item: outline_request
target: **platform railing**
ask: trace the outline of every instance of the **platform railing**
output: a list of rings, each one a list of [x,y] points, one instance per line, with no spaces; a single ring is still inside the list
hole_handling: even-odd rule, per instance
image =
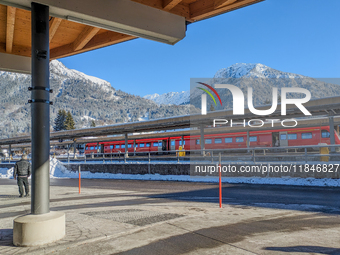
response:
[[[220,152],[224,160],[234,159],[238,157],[244,159],[254,162],[256,162],[260,157],[262,161],[264,160],[269,160],[275,158],[280,158],[283,162],[285,159],[298,158],[303,158],[306,163],[310,157],[330,157],[330,160],[336,156],[340,156],[340,145],[309,145],[307,146],[293,146],[271,147],[260,147],[238,148],[208,149],[203,149],[204,155],[202,155],[202,150],[177,150],[153,152],[129,152],[128,158],[125,153],[96,153],[77,155],[76,159],[68,155],[66,159],[67,162],[92,161],[103,161],[103,163],[117,161],[121,163],[138,162],[138,160],[149,163],[157,161],[176,161],[177,163],[193,161],[193,160],[216,161]],[[334,148],[336,151],[325,154],[318,152],[322,148]],[[57,159],[65,160],[65,156],[57,156]],[[185,151],[185,156],[181,156],[179,155]]]
[[[232,148],[195,150],[177,150],[153,152],[130,152],[128,157],[124,152],[118,153],[102,153],[80,154],[75,155],[68,153],[65,155],[50,155],[61,161],[69,163],[82,162],[101,161],[104,163],[116,162],[123,163],[140,162],[157,163],[171,161],[171,162],[182,163],[193,161],[203,161],[216,162],[219,153],[221,153],[224,162],[232,160],[239,161],[248,161],[255,162],[260,159],[262,162],[272,160],[276,158],[282,161],[289,160],[293,158],[305,161],[306,162],[312,157],[329,157],[330,161],[340,160],[340,145],[310,145],[306,146],[295,146],[273,147],[259,147],[237,148]],[[0,163],[14,163],[20,159],[20,157],[8,158],[10,157],[0,157]],[[328,148],[329,152],[333,148],[334,152],[330,152],[325,154],[319,152],[321,148]],[[185,151],[185,156],[180,155]]]

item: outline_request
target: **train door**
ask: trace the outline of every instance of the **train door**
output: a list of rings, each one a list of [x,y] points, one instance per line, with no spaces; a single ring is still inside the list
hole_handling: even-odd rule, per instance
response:
[[[175,151],[176,149],[175,142],[174,138],[173,140],[170,140],[170,149],[171,151]]]
[[[166,151],[167,149],[167,141],[166,140],[162,140],[162,151]]]
[[[280,145],[279,132],[273,132],[272,135],[272,146],[275,147],[279,147]]]
[[[279,146],[283,147],[288,146],[287,132],[279,132],[279,138],[280,144]]]
[[[162,152],[162,142],[160,139],[158,142],[158,152]]]

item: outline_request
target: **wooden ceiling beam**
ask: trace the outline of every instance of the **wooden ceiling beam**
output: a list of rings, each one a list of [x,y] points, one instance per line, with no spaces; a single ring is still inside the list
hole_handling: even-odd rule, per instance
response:
[[[31,55],[31,47],[21,46],[19,46],[13,45],[11,54],[23,56],[30,57]],[[0,53],[8,53],[6,50],[5,43],[0,43]]]
[[[238,0],[231,4],[222,6],[221,8],[216,8],[215,10],[215,0],[199,0],[195,2],[194,2],[189,5],[190,11],[190,18],[193,20],[200,20],[214,16],[227,12],[231,11],[250,5],[260,2],[265,0]]]
[[[163,0],[163,9],[166,11],[170,11],[172,9],[181,2],[183,1],[181,0]]]
[[[7,6],[7,17],[6,36],[6,52],[8,53],[12,53],[13,46],[14,32],[15,20],[16,8],[9,6]]]
[[[132,36],[109,31],[106,32],[102,33],[94,36],[86,45],[86,46],[81,49],[77,51],[74,51],[74,43],[73,43],[66,45],[61,46],[50,50],[50,60],[69,56],[88,51],[104,47],[115,44],[133,39],[137,38]]]
[[[185,17],[187,19],[185,20],[193,21],[191,20],[190,20],[190,16],[189,5],[182,2],[184,0],[181,0],[181,1],[172,7],[170,8],[168,12],[181,16]],[[161,0],[131,0],[135,2],[136,2],[155,8],[162,10],[166,10],[163,8],[166,6],[168,2],[172,2],[173,1]],[[170,7],[169,5],[168,9]]]
[[[53,17],[51,21],[50,20],[49,36],[49,42],[51,42],[62,20],[63,19],[59,18]]]
[[[83,49],[88,42],[97,34],[100,29],[101,28],[87,26],[81,33],[73,43],[73,50],[76,51]]]
[[[214,7],[215,9],[218,8],[228,5],[229,5],[237,1],[238,0],[215,0]]]

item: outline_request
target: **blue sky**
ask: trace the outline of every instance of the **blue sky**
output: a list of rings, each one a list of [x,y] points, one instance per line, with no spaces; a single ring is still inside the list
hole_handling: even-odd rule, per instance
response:
[[[236,63],[261,63],[278,70],[296,73],[317,78],[340,78],[340,0],[267,0],[257,4],[189,25],[185,39],[172,46],[143,39],[138,39],[71,57],[60,59],[67,67],[101,78],[110,82],[114,88],[140,96],[156,93],[160,94],[173,91],[190,90],[190,78],[204,78],[213,77],[216,71]]]

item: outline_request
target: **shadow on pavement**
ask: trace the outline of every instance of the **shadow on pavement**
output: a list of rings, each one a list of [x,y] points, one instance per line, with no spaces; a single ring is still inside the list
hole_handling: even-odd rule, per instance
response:
[[[13,246],[13,229],[0,229],[0,246]]]
[[[290,216],[273,219],[258,219],[242,221],[237,223],[222,226],[200,229],[196,231],[191,231],[187,233],[155,241],[147,245],[135,248],[125,252],[117,253],[115,254],[127,254],[131,255],[136,254],[147,254],[151,255],[155,254],[171,255],[188,253],[200,249],[209,249],[224,245],[228,245],[232,248],[244,249],[231,244],[240,242],[247,238],[266,233],[278,233],[282,232],[289,233],[305,230],[306,228],[311,229],[326,229],[331,227],[335,227],[340,225],[338,217],[334,217],[315,215],[301,215],[299,216]],[[332,252],[339,251],[336,249],[322,247],[319,249],[324,248],[324,251]],[[264,248],[268,250],[276,250],[281,251],[287,248],[273,248]],[[289,252],[294,252],[293,247],[291,251],[287,250]],[[338,254],[336,253],[326,253],[329,254]],[[317,248],[315,248],[316,253]]]
[[[340,188],[308,187],[301,187],[277,185],[252,185],[244,184],[234,185],[224,184],[222,190],[222,198],[223,204],[254,206],[268,208],[276,208],[303,211],[321,212],[325,213],[340,214],[340,201],[338,198],[340,195]],[[151,198],[159,198],[177,201],[206,202],[219,204],[219,199],[218,186],[215,188],[163,194],[157,194],[149,196]]]
[[[291,247],[267,247],[263,250],[277,251],[291,253],[310,253],[318,253],[330,255],[340,255],[340,249],[336,248],[327,247],[317,246],[293,246]]]

